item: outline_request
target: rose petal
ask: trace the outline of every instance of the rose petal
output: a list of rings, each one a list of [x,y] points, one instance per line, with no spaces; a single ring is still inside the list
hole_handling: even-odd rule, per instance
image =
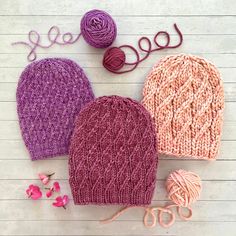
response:
[[[35,185],[33,185],[31,184],[26,191],[26,192],[28,196],[29,197],[34,200],[36,200],[42,197],[42,193],[39,187]]]
[[[53,188],[55,192],[59,192],[60,190],[60,186],[58,182],[54,182],[53,187]]]
[[[46,194],[47,198],[51,197],[52,195],[52,190],[51,189],[47,191]]]

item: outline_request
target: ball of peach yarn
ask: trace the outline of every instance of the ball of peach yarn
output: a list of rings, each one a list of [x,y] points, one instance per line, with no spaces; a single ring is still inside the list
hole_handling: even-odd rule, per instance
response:
[[[195,173],[183,170],[180,169],[173,172],[169,175],[166,181],[166,187],[168,194],[169,199],[173,201],[176,205],[184,207],[189,207],[191,204],[199,199],[201,190],[202,189],[200,177],[196,174]]]

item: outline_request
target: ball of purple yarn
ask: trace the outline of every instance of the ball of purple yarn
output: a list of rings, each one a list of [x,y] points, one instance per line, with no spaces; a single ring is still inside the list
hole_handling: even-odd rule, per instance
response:
[[[105,48],[111,45],[115,39],[117,34],[117,28],[115,23],[111,16],[107,13],[103,11],[99,10],[91,10],[84,15],[81,21],[80,27],[81,29],[81,33],[83,36],[86,42],[92,46],[98,48]]]

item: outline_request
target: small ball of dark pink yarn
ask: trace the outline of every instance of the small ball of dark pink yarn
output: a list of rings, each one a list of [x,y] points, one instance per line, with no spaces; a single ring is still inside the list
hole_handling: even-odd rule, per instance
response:
[[[103,11],[99,10],[91,10],[84,15],[81,21],[80,27],[81,29],[81,33],[83,36],[86,42],[92,46],[98,48],[105,48],[111,45],[115,39],[117,34],[117,28],[115,23],[111,16],[107,13]]]
[[[103,60],[103,65],[107,70],[112,71],[110,72],[116,71],[120,69],[124,66],[126,58],[124,51],[117,47],[114,47],[110,48],[105,52]]]

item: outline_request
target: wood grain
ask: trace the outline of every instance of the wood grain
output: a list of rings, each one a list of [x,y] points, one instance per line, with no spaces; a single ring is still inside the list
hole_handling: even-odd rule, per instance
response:
[[[4,1],[1,6],[0,14],[5,15],[53,15],[80,15],[96,6],[109,12],[113,15],[126,15],[135,16],[140,15],[151,16],[162,15],[166,16],[175,15],[187,15],[185,16],[204,15],[220,16],[223,15],[235,15],[235,11],[236,9],[234,0],[228,0],[226,8],[224,0],[217,0],[199,1],[191,0],[187,2],[183,0],[169,0],[165,1],[165,4],[161,4],[157,1],[153,0],[144,2],[139,0],[135,0],[123,1],[119,0],[107,1],[94,0],[90,1],[79,0],[61,1],[56,2],[45,0],[34,1],[35,4],[32,4],[32,0],[26,0],[23,2],[16,0],[11,1]]]
[[[234,161],[214,161],[186,160],[163,160],[165,159],[159,161],[159,168],[157,174],[157,179],[164,180],[170,173],[176,169],[184,169],[195,172],[199,174],[203,180],[231,180],[236,181],[236,170]],[[68,179],[68,166],[67,164],[68,160],[60,159],[55,160],[53,159],[49,159],[47,160],[43,160],[31,162],[28,160],[0,160],[0,178],[5,180],[10,179],[33,179],[37,178],[37,174],[45,171],[50,173],[52,170],[51,166],[53,166],[53,170],[56,174],[55,178],[60,179]],[[221,170],[228,170],[224,171]]]
[[[150,229],[144,228],[141,221],[118,221],[114,223],[105,225],[97,221],[58,221],[60,220],[52,221],[39,221],[4,221],[0,222],[0,226],[1,230],[0,235],[35,235],[36,231],[38,235],[45,236],[53,235],[54,236],[58,235],[62,236],[67,235],[97,235],[117,235],[150,235],[161,236],[166,235],[170,236],[179,235],[187,236],[187,235],[191,234],[191,236],[199,236],[199,232],[203,232],[207,235],[222,236],[225,232],[225,228],[229,232],[235,232],[236,228],[235,222],[228,221],[228,222],[209,221],[207,222],[199,221],[201,222],[176,222],[172,227],[167,229],[159,227]]]
[[[108,1],[92,0],[88,1],[84,0],[15,0],[5,1],[1,0],[0,5],[0,178],[0,235],[40,235],[44,236],[63,235],[121,235],[192,236],[207,235],[212,236],[235,235],[236,229],[236,167],[236,28],[236,0],[198,0],[167,0],[162,2],[154,0],[118,0]],[[28,51],[24,46],[11,46],[12,41],[27,40],[28,30],[35,29],[41,33],[43,42],[47,43],[46,34],[51,25],[59,25],[62,32],[70,31],[76,34],[80,32],[79,23],[84,12],[97,7],[109,12],[115,19],[118,29],[118,37],[113,45],[117,46],[128,43],[136,47],[138,39],[142,36],[147,36],[152,40],[155,34],[160,30],[167,30],[170,34],[173,45],[178,39],[172,23],[177,23],[184,35],[184,43],[180,48],[173,50],[164,50],[153,54],[132,73],[117,76],[105,70],[101,63],[104,51],[88,46],[82,38],[76,44],[64,47],[55,46],[47,50],[38,49],[38,58],[53,57],[67,57],[77,62],[84,70],[91,82],[96,96],[116,94],[141,100],[141,94],[144,81],[152,66],[165,56],[180,53],[187,53],[202,56],[216,65],[220,72],[224,83],[225,99],[224,125],[220,151],[217,160],[212,162],[195,160],[181,160],[168,156],[160,156],[160,163],[157,175],[157,185],[153,199],[152,205],[164,205],[169,200],[165,190],[165,179],[170,172],[179,168],[193,171],[199,174],[202,179],[203,190],[199,201],[193,205],[193,218],[188,222],[184,222],[177,216],[176,223],[170,228],[166,229],[159,226],[152,229],[146,229],[142,223],[143,211],[134,209],[121,216],[117,221],[107,225],[101,225],[98,221],[112,215],[120,207],[116,206],[74,206],[68,182],[68,157],[64,156],[42,161],[31,162],[27,151],[21,138],[16,110],[15,93],[18,80],[21,73],[28,63],[26,59]],[[68,194],[71,201],[67,210],[54,208],[51,206],[53,199],[48,199],[44,196],[40,201],[32,201],[25,196],[25,190],[29,184],[34,183],[41,186],[37,176],[38,172],[52,172],[56,172],[54,179],[59,181],[61,185],[61,194]],[[131,61],[135,58],[127,50],[127,59]],[[159,38],[160,42],[164,43],[163,38]]]
[[[236,181],[222,180],[206,180],[202,181],[203,189],[201,193],[201,199],[198,201],[206,202],[206,204],[209,202],[220,201],[225,202],[229,201],[233,204],[235,203],[231,201],[236,201],[235,189],[236,185]],[[0,196],[0,202],[4,199],[5,204],[9,204],[8,200],[15,201],[16,204],[23,201],[27,201],[31,202],[31,200],[26,198],[25,189],[29,184],[33,183],[40,186],[42,185],[35,174],[34,180],[24,179],[11,179],[1,180],[0,184],[0,188],[2,193]],[[158,204],[158,201],[165,201],[169,200],[165,190],[165,180],[158,180],[157,185],[153,199],[153,204]],[[70,188],[68,184],[67,180],[60,180],[60,185],[63,193],[68,193],[70,199],[72,199]],[[44,193],[42,201],[45,201],[45,205],[50,205],[52,199],[47,199]],[[11,212],[7,206],[5,211]],[[37,206],[37,203],[31,203],[35,206]],[[74,210],[72,206],[70,210]],[[86,211],[86,207],[83,207],[85,211]],[[71,219],[74,218],[72,214]],[[55,177],[57,177],[57,173]],[[216,210],[218,209],[216,206]]]
[[[143,83],[146,77],[150,70],[150,68],[149,67],[143,68],[138,67],[137,69],[128,75],[126,74],[122,74],[118,76],[115,74],[109,73],[103,68],[92,68],[86,69],[85,67],[85,72],[88,77],[92,83],[100,83],[121,84],[138,83]],[[9,68],[1,68],[0,71],[0,86],[1,88],[1,83],[10,83],[14,82],[14,83],[18,82],[19,78],[20,75],[23,70],[23,68],[14,68],[7,67]],[[222,79],[225,83],[229,82],[233,83],[236,79],[236,67],[234,68],[230,67],[232,68],[218,68],[220,73],[221,73]],[[65,54],[63,54],[59,56],[63,56]]]
[[[101,63],[103,56],[102,54],[92,53],[88,54],[78,54],[80,55],[74,54],[70,55],[70,58],[78,63],[84,68],[100,68],[102,67],[102,63]],[[218,67],[222,68],[236,67],[235,54],[214,54],[198,53],[194,53],[197,55],[205,58],[213,63]],[[16,56],[13,54],[0,54],[0,67],[6,68],[10,67],[19,68],[23,69],[26,65],[27,61],[26,60],[27,53],[23,54],[20,54]],[[173,50],[172,53],[168,51],[168,53],[151,54],[149,58],[140,64],[139,68],[143,68],[147,67],[150,69],[155,64],[164,56],[171,55],[169,54],[174,54]],[[127,60],[134,60],[133,55],[127,55]],[[57,55],[52,53],[49,57],[57,57]],[[45,58],[41,56],[37,59],[43,58]],[[105,75],[107,74],[109,72],[105,72],[104,76]]]
[[[134,84],[119,84],[117,83],[115,87],[113,83],[110,84],[106,83],[92,83],[92,87],[96,97],[99,97],[105,95],[118,95],[123,96],[130,97],[139,101],[142,99],[142,91],[143,85],[142,83],[138,84],[132,83]],[[17,87],[16,83],[2,83],[0,87],[0,101],[3,102],[14,102],[16,101],[16,97],[15,92]],[[236,84],[234,83],[225,83],[224,85],[225,99],[226,102],[235,102],[236,100]]]

